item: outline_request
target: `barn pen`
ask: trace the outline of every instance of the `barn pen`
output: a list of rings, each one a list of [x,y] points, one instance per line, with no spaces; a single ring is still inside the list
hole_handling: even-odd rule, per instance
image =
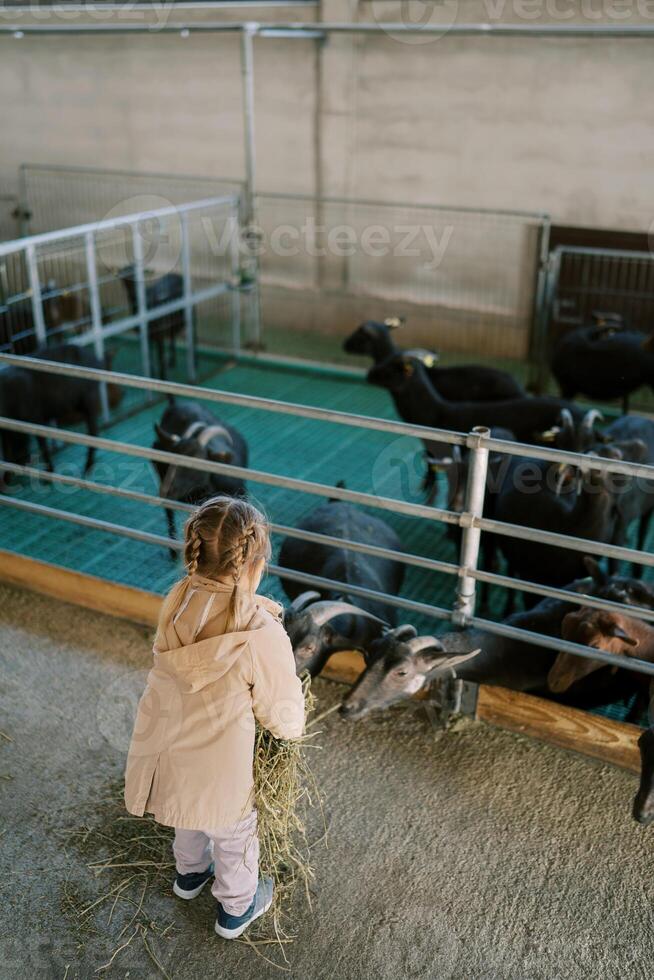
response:
[[[466,435],[418,427],[382,418],[244,393],[246,389],[277,385],[280,368],[245,362],[219,367],[214,380],[222,387],[196,386],[2,355],[0,361],[66,376],[79,376],[118,383],[136,392],[200,398],[246,432],[252,448],[252,470],[189,458],[190,468],[242,476],[273,519],[274,534],[307,536],[292,525],[317,497],[348,500],[383,513],[399,533],[407,551],[397,554],[346,541],[345,548],[385,553],[405,562],[409,571],[401,595],[381,597],[421,628],[435,621],[471,625],[512,636],[512,628],[474,615],[475,584],[481,580],[495,586],[566,598],[570,593],[477,570],[479,536],[485,532],[531,537],[581,552],[654,565],[654,554],[518,527],[482,518],[484,473],[489,451],[520,455],[525,447],[490,438],[484,429]],[[29,479],[1,497],[4,541],[10,546],[2,555],[2,577],[72,601],[153,624],[159,597],[179,573],[170,560],[160,499],[148,491],[152,485],[147,461],[180,462],[177,456],[148,448],[152,420],[158,416],[156,403],[106,429],[102,437],[2,418],[2,429],[46,436],[62,441],[66,448],[58,454],[56,474],[14,464],[7,469]],[[620,708],[609,708],[610,719],[497,688],[467,686],[454,692],[451,710],[469,711],[478,717],[636,770],[638,758],[636,743],[640,728],[613,720]],[[472,457],[465,514],[401,499],[393,472],[383,465],[370,493],[369,474],[398,442],[427,436],[470,449]],[[295,392],[347,396],[350,409],[358,387],[353,381],[302,373],[295,367],[285,370],[286,392],[293,383]],[[450,560],[429,558],[442,526],[456,523],[464,529],[461,553]],[[535,634],[526,634],[534,644],[617,665],[625,663],[620,657]],[[362,666],[358,654],[335,654],[325,672],[331,677],[352,681]],[[287,575],[309,585],[338,587],[338,583],[278,568],[273,559],[266,588],[281,596],[273,580]],[[93,480],[80,479],[79,450],[93,442],[102,453]],[[593,458],[593,468],[642,477],[653,476],[650,467]],[[623,609],[636,618],[653,619],[653,613],[581,595],[576,602],[598,608]],[[530,446],[529,453],[543,459],[578,464],[577,454]],[[654,665],[633,659],[630,668],[654,675]],[[379,593],[352,587],[352,593],[380,599]],[[289,451],[280,453],[278,431]],[[187,505],[173,504],[175,510],[186,511]],[[335,485],[345,475],[346,487]],[[283,431],[277,416],[284,415]]]
[[[120,386],[125,396],[114,409],[104,399],[101,437],[2,418],[2,429],[56,440],[55,473],[11,461],[4,466],[15,482],[0,499],[4,543],[2,573],[7,579],[152,623],[161,597],[179,574],[169,557],[163,506],[178,512],[178,528],[188,506],[155,497],[153,463],[180,459],[149,447],[167,395],[201,400],[247,436],[251,469],[189,459],[188,467],[241,476],[272,519],[276,549],[284,534],[316,541],[295,526],[308,509],[328,497],[352,502],[383,516],[399,535],[406,575],[401,595],[384,597],[405,620],[430,633],[436,624],[477,625],[499,633],[511,629],[475,615],[476,583],[490,585],[490,616],[497,619],[508,589],[561,598],[567,593],[478,568],[480,534],[491,532],[559,544],[579,552],[654,565],[651,553],[502,524],[481,517],[488,451],[577,464],[577,454],[490,439],[485,431],[459,435],[396,421],[388,393],[366,383],[363,371],[334,363],[340,349],[338,333],[329,347],[320,326],[336,323],[344,335],[354,316],[400,309],[425,326],[450,321],[460,350],[474,351],[487,336],[486,352],[527,369],[538,336],[545,286],[540,275],[546,216],[259,195],[256,202],[263,241],[269,244],[284,214],[289,229],[298,231],[319,214],[327,235],[347,218],[350,227],[363,231],[374,217],[390,236],[401,223],[441,229],[453,222],[458,244],[444,253],[435,285],[424,282],[423,270],[431,243],[426,234],[415,254],[368,255],[361,242],[346,255],[262,251],[256,279],[247,278],[243,200],[225,184],[221,195],[88,222],[77,227],[46,231],[0,245],[4,287],[2,364],[26,364],[61,377],[83,377]],[[593,714],[495,688],[458,684],[447,711],[463,711],[636,769],[638,727],[622,724],[628,705],[610,705]],[[446,510],[443,485],[435,508],[423,503],[421,438],[471,449],[467,501],[463,515]],[[150,325],[173,313],[181,317],[180,354],[170,382],[152,378]],[[98,357],[113,356],[113,372],[20,358],[38,346],[64,340],[90,347]],[[147,285],[170,273],[177,275],[184,288],[180,297],[149,307]],[[352,681],[363,666],[359,653],[333,655],[325,671],[331,676]],[[266,587],[281,599],[280,578],[293,577],[311,587],[326,583],[272,564]],[[93,193],[80,199],[79,217],[90,217],[107,178],[87,172]],[[131,262],[135,265],[136,311],[131,311],[119,271]],[[69,316],[55,326],[46,320],[47,299],[68,300]],[[598,460],[597,469],[643,476],[652,473],[649,467]],[[91,477],[81,479],[80,455],[92,444],[101,452]],[[590,657],[591,651],[534,634],[533,643]],[[64,200],[69,175],[60,170],[45,176],[61,189],[49,198]],[[317,354],[315,362],[288,356],[289,343]],[[445,533],[449,524],[463,528],[460,553]],[[34,190],[34,221],[50,221]],[[124,189],[137,189],[134,175],[117,174]],[[593,597],[581,597],[588,606],[616,608]],[[371,547],[351,540],[345,547],[365,552]],[[633,661],[632,667],[653,674],[654,666]],[[629,614],[652,619],[646,610],[629,607]],[[25,187],[40,176],[25,168]],[[475,259],[475,277],[467,271],[471,254]],[[501,256],[494,245],[500,236],[505,248]],[[311,327],[299,330],[302,313]],[[190,177],[176,193],[188,193]]]

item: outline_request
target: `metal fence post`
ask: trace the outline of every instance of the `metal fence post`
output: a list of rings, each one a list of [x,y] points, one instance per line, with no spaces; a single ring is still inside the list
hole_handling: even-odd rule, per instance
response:
[[[190,249],[189,239],[188,216],[187,212],[181,212],[181,251],[182,263],[183,291],[185,303],[184,309],[186,346],[187,377],[189,382],[196,382],[195,340],[194,321],[194,310],[192,293]]]
[[[87,276],[88,282],[94,349],[96,356],[101,362],[102,366],[105,367],[105,355],[101,305],[98,284],[95,250],[95,237],[93,231],[85,233],[85,249]],[[109,408],[106,382],[101,382],[100,387],[100,393],[102,417],[106,423],[109,419]]]
[[[248,290],[251,299],[252,321],[251,341],[256,348],[261,345],[261,315],[259,285],[259,235],[255,219],[256,172],[256,136],[255,132],[253,40],[258,31],[258,23],[245,23],[241,30],[241,60],[245,169],[243,221],[243,240],[246,251],[246,259],[241,277],[242,286]]]
[[[241,302],[239,237],[240,233],[239,214],[239,200],[232,207],[232,212],[228,219],[231,225],[230,234],[230,275],[231,337],[233,351],[241,351]]]
[[[476,580],[466,572],[476,569],[478,565],[481,531],[474,520],[482,517],[485,498],[489,451],[479,443],[482,438],[488,438],[491,432],[488,428],[479,426],[474,428],[467,438],[466,444],[470,453],[464,510],[460,518],[460,525],[463,529],[460,553],[459,570],[459,580],[457,590],[457,597],[451,620],[457,625],[464,626],[468,618],[474,614],[476,593]]]
[[[548,372],[547,355],[547,338],[548,322],[547,299],[549,257],[550,225],[549,216],[542,220],[538,230],[537,261],[537,267],[534,285],[534,299],[532,315],[532,327],[529,348],[530,372],[530,382],[536,391],[541,392],[545,390]]]
[[[30,288],[32,312],[35,332],[39,346],[45,346],[47,342],[47,334],[43,309],[37,257],[35,247],[32,243],[26,246],[26,255]]]
[[[149,324],[146,318],[147,308],[145,282],[145,272],[143,264],[143,245],[137,222],[131,223],[134,264],[134,270],[137,304],[137,313],[140,318],[139,325],[140,336],[141,356],[143,374],[147,377],[151,376],[149,341]],[[148,401],[152,400],[151,392],[148,397]]]

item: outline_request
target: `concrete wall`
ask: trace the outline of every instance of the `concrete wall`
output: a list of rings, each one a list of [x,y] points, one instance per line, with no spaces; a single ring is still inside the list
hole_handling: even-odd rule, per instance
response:
[[[260,188],[304,192],[319,188],[330,194],[381,199],[551,211],[554,221],[639,230],[648,229],[653,216],[651,166],[654,150],[650,92],[654,86],[654,40],[550,40],[455,38],[445,35],[423,44],[390,37],[332,36],[325,44],[304,40],[256,40],[257,161]],[[65,163],[234,176],[243,174],[239,44],[237,36],[193,35],[188,38],[155,34],[143,37],[0,38],[0,131],[3,135],[0,182],[12,184],[21,161]],[[572,22],[631,23],[653,21],[644,3],[618,16],[605,0],[599,13],[589,7],[590,0],[559,1],[513,0],[509,3],[447,0],[431,13],[443,21]],[[324,0],[320,9],[247,10],[249,19],[398,20],[412,10],[386,0]]]

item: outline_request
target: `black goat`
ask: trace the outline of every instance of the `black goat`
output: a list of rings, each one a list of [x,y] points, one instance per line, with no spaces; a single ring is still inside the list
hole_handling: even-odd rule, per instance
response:
[[[630,394],[643,385],[654,386],[654,337],[635,331],[621,329],[620,325],[613,322],[602,322],[589,326],[585,326],[569,332],[557,343],[551,362],[552,372],[559,384],[564,398],[572,398],[579,394],[601,401],[623,398],[623,412],[628,413]]]
[[[61,376],[22,367],[8,366],[0,369],[0,413],[20,421],[46,425],[54,422],[58,425],[73,424],[83,419],[90,435],[98,435],[97,420],[100,408],[99,387],[97,382],[87,379]],[[104,365],[88,348],[73,344],[64,344],[41,349],[32,355],[37,358],[92,368],[110,368],[110,358],[106,357]],[[28,435],[6,431],[2,436],[3,456],[7,461],[24,465],[29,457],[30,439]],[[37,437],[42,456],[48,470],[53,472],[53,464],[47,439]],[[92,467],[95,457],[95,447],[89,447],[84,471],[85,475]],[[110,384],[109,389],[110,402],[116,404],[120,397],[120,390]]]
[[[395,622],[395,608],[381,601],[350,595],[348,586],[353,585],[394,595],[398,593],[403,580],[404,566],[400,561],[364,554],[335,546],[311,543],[287,536],[282,543],[279,555],[279,563],[282,567],[335,580],[342,584],[342,588],[320,593],[324,599],[342,599],[389,623]],[[309,513],[298,525],[299,529],[328,535],[345,540],[402,551],[402,545],[396,533],[381,519],[371,515],[346,502],[330,500]],[[294,599],[304,590],[301,584],[283,578],[283,586],[290,599]]]
[[[628,528],[633,521],[639,521],[636,547],[640,550],[644,549],[654,510],[654,481],[638,478],[613,474],[612,478],[617,512],[617,522],[613,543],[618,544],[626,544]],[[632,449],[623,453],[624,458],[632,461],[654,466],[654,421],[638,416],[623,416],[612,423],[603,431],[603,440],[608,443],[608,455],[612,444],[625,447],[631,445]],[[600,455],[607,455],[607,447],[600,445],[589,448],[590,452]],[[642,575],[644,566],[636,565],[633,570],[635,574]]]
[[[284,612],[284,626],[292,643],[298,675],[306,670],[313,676],[317,676],[322,670],[332,653],[343,650],[364,650],[388,628],[387,623],[361,608],[342,601],[322,600],[318,592],[308,591],[298,596]]]
[[[165,411],[159,423],[155,423],[156,438],[153,448],[200,460],[204,460],[248,467],[248,445],[239,431],[221,420],[201,404],[189,401],[171,403]],[[180,460],[180,465],[170,465],[159,462],[154,463],[160,482],[159,496],[181,502],[198,504],[212,496],[220,494],[235,496],[244,496],[246,492],[245,482],[241,478],[187,468]],[[167,509],[166,513],[170,537],[175,538],[174,511]]]
[[[612,475],[596,470],[578,473],[574,468],[537,459],[513,457],[507,462],[492,505],[493,515],[497,520],[530,528],[574,536],[599,542],[614,543],[619,529],[618,513]],[[506,558],[511,576],[560,587],[584,573],[583,555],[579,552],[522,538],[497,535],[493,539]],[[632,459],[644,450],[640,442],[614,443],[602,446],[602,455],[616,459]],[[590,411],[580,428],[584,440],[592,439],[593,426],[598,413]],[[571,413],[563,412],[562,434],[573,438],[574,428]]]
[[[401,353],[421,361],[431,383],[443,397],[453,402],[464,401],[493,401],[525,396],[524,388],[506,372],[480,365],[465,365],[443,368],[436,366],[438,354],[427,351],[400,351],[393,342],[390,331],[400,322],[396,320],[388,320],[383,323],[367,321],[359,326],[344,342],[343,347],[346,352],[368,355],[373,358],[375,365],[381,365],[390,357]],[[433,500],[436,486],[436,472],[446,471],[449,480],[461,461],[460,449],[446,443],[424,440],[427,468],[424,486],[429,501]],[[396,408],[403,421],[415,423],[413,408],[405,398],[394,398]]]
[[[568,408],[574,420],[581,420],[583,412],[576,406],[556,398],[543,396],[518,398],[500,401],[469,401],[453,402],[443,399],[431,383],[424,365],[419,359],[406,354],[396,354],[368,372],[368,381],[390,391],[401,417],[416,424],[458,431],[471,431],[475,426],[500,427],[512,431],[519,442],[547,442],[547,433],[556,423],[563,408]]]
[[[42,311],[46,334],[61,334],[72,326],[76,333],[85,322],[88,314],[82,291],[60,289],[54,279],[49,279],[42,294]],[[23,299],[12,303],[7,303],[0,313],[0,347],[6,348],[12,353],[20,355],[31,355],[38,347],[31,299]]]
[[[165,342],[168,338],[169,348],[168,366],[173,367],[176,362],[176,354],[175,337],[185,329],[185,318],[184,309],[180,310],[153,319],[148,322],[148,337],[156,346],[159,365],[159,374],[162,379],[166,378]],[[184,291],[183,277],[177,273],[170,272],[156,279],[146,281],[145,290],[146,309],[151,310],[157,307],[182,298]],[[138,309],[137,287],[135,267],[131,265],[120,269],[118,275],[126,290],[131,313],[135,315]],[[194,327],[195,327],[195,307],[192,311]]]
[[[525,396],[524,388],[507,372],[477,364],[437,367],[438,354],[430,351],[406,351],[405,353],[421,357],[430,380],[442,397],[452,401],[491,401],[511,399]],[[393,328],[389,324],[396,321],[388,320],[384,322],[365,321],[343,342],[343,349],[349,353],[371,356],[377,366],[393,355],[404,353],[394,344],[391,334]]]
[[[433,641],[433,637],[417,637],[414,627],[404,626],[383,635],[368,648],[366,669],[344,700],[340,713],[348,719],[359,719],[374,709],[383,709],[398,701],[406,699],[428,685],[448,667],[437,660],[433,667],[423,653],[423,641]],[[556,658],[556,652],[525,641],[508,638],[485,630],[465,629],[438,637],[439,649],[449,656],[470,657],[470,661],[456,666],[456,677],[464,680],[502,686],[515,690],[546,692],[548,674]],[[543,599],[531,610],[514,614],[504,621],[507,625],[559,638],[564,617],[579,606],[574,600],[575,593],[593,595],[613,601],[627,601],[634,605],[654,606],[654,592],[643,589],[642,583],[628,579],[603,576],[593,559],[587,559],[592,578],[574,581],[566,588],[571,592],[570,601]],[[585,693],[577,694],[577,699],[591,704],[606,701],[606,682],[597,682]]]

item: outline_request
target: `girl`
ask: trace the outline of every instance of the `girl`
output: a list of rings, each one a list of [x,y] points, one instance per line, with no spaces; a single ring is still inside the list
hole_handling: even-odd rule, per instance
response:
[[[178,873],[172,889],[179,898],[194,899],[215,874],[212,891],[217,901],[216,933],[225,938],[235,938],[271,906],[272,880],[258,878],[258,843],[252,772],[256,720],[277,738],[292,739],[302,735],[304,724],[304,701],[290,643],[281,623],[281,606],[255,593],[270,555],[269,529],[263,515],[244,499],[219,496],[205,502],[186,524],[184,558],[188,575],[174,586],[162,605],[154,646],[154,663],[139,705],[127,761],[125,799],[128,812],[138,815],[151,812],[159,823],[176,828],[173,849]]]

